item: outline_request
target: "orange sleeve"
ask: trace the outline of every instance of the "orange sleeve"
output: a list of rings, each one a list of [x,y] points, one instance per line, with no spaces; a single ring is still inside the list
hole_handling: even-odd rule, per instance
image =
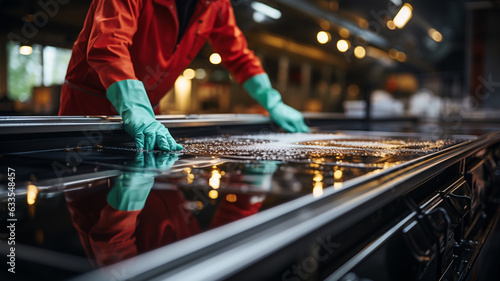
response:
[[[222,7],[218,9],[218,14],[213,31],[210,36],[209,41],[214,50],[221,55],[222,63],[233,75],[240,84],[242,84],[250,78],[254,76],[265,72],[259,59],[255,56],[254,52],[248,49],[248,45],[246,39],[240,29],[238,28],[232,7],[229,0],[219,0],[220,4]]]
[[[98,0],[93,21],[92,29],[88,43],[87,52],[87,60],[89,64],[98,74],[102,84],[106,89],[112,84],[122,80],[133,79],[137,80],[131,59],[129,49],[133,42],[133,37],[137,29],[137,24],[142,4],[142,0]]]

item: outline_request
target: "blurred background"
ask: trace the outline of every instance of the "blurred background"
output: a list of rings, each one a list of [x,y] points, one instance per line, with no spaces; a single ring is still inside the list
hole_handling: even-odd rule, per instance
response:
[[[442,0],[426,0],[414,1],[392,0],[239,0],[232,2],[238,24],[246,36],[250,47],[259,56],[275,87],[281,92],[286,103],[304,112],[335,113],[350,117],[415,117],[431,119],[448,119],[456,117],[483,120],[500,120],[500,1]],[[59,94],[71,53],[71,48],[79,33],[91,0],[0,0],[0,115],[56,115],[59,104]],[[258,106],[235,81],[220,63],[220,58],[207,44],[191,64],[178,79],[174,88],[161,102],[162,114],[249,113],[265,113],[264,109]]]

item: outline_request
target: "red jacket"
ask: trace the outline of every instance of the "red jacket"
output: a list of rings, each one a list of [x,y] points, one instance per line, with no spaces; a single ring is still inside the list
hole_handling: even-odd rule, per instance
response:
[[[200,0],[181,40],[177,43],[179,28],[175,0],[94,0],[89,9],[83,29],[74,45],[65,83],[62,89],[59,115],[117,115],[116,111],[105,96],[107,88],[115,82],[128,79],[136,79],[143,82],[152,105],[158,113],[157,106],[160,100],[173,86],[177,78],[197,54],[208,39],[213,49],[221,55],[223,64],[234,76],[239,83],[244,83],[247,79],[264,72],[260,62],[253,52],[248,49],[246,40],[236,23],[230,0]]]
[[[88,189],[72,191],[65,194],[69,211],[83,247],[91,263],[95,267],[109,265],[197,234],[202,230],[195,216],[189,211],[185,209],[185,198],[180,190],[170,190],[152,189],[142,210],[130,211],[121,211],[114,208],[106,202],[107,189],[105,184]],[[257,213],[262,206],[262,202],[252,203],[250,195],[238,194],[238,201],[233,203],[223,200],[212,218],[210,228],[214,228]]]

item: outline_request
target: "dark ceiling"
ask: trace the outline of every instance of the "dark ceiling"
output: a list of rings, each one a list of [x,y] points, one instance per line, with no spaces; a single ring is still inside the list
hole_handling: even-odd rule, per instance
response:
[[[370,60],[356,61],[337,51],[335,43],[340,37],[338,32],[343,26],[351,31],[349,39],[355,45],[370,46],[387,53],[392,48],[407,54],[407,61],[403,64],[396,64],[416,69],[445,71],[462,67],[463,61],[465,41],[465,0],[432,0],[408,1],[413,7],[413,19],[401,30],[389,30],[385,24],[386,20],[393,16],[398,9],[392,2],[397,3],[401,0],[258,0],[282,11],[282,17],[276,20],[268,18],[259,24],[253,20],[252,0],[232,0],[238,23],[247,35],[252,46],[265,49],[269,47],[261,34],[304,47],[304,53],[313,49],[342,62],[337,64],[354,68],[370,62]],[[15,0],[0,0],[0,34],[23,34],[34,42],[65,47],[71,47],[80,30],[91,0],[49,0],[45,1]],[[26,30],[25,14],[37,14],[45,9],[39,3],[57,3],[49,11],[56,11],[49,15],[49,21],[36,30]],[[328,30],[332,35],[332,41],[321,46],[316,40],[316,33],[321,30]],[[427,34],[430,27],[438,30],[443,36],[443,42],[435,43]]]

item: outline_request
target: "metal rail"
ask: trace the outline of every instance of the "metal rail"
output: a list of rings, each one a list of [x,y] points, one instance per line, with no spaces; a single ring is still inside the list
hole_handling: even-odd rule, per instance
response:
[[[117,116],[108,117],[104,116],[93,117],[77,116],[60,116],[48,117],[40,116],[18,117],[9,116],[7,117],[0,117],[0,135],[6,135],[36,133],[56,133],[86,131],[119,131],[123,130],[123,126],[121,117]],[[266,124],[270,122],[270,118],[263,115],[251,114],[209,114],[207,115],[161,115],[156,117],[157,120],[169,128],[211,126],[248,125],[255,125]]]

